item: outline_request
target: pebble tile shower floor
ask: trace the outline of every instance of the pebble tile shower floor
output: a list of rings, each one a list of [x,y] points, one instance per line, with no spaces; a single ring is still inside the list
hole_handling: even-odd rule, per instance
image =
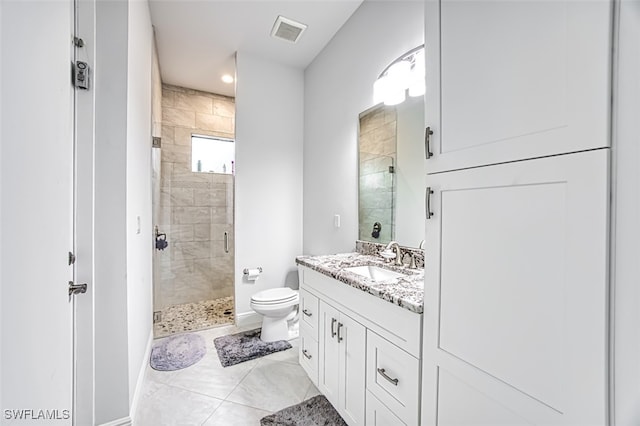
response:
[[[232,296],[222,298],[198,302],[172,306],[161,311],[161,321],[154,323],[154,337],[157,338],[187,331],[196,331],[218,326],[232,324],[234,320],[234,300]]]

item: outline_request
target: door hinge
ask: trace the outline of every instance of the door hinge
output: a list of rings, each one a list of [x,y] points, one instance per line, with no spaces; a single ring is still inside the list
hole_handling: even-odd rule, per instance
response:
[[[85,62],[81,61],[77,61],[72,65],[73,71],[73,83],[76,88],[84,90],[89,90],[89,80],[90,70],[89,65]]]
[[[74,282],[73,281],[69,281],[68,293],[70,297],[77,294],[86,293],[87,289],[87,284],[74,284]]]
[[[75,254],[72,252],[68,252],[68,265],[72,265],[75,264],[76,258]]]

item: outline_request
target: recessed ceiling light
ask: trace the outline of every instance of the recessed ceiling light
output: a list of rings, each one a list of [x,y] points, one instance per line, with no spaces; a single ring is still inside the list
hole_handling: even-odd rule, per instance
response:
[[[234,82],[234,78],[230,75],[228,74],[226,74],[222,76],[221,79],[223,82],[229,84]]]

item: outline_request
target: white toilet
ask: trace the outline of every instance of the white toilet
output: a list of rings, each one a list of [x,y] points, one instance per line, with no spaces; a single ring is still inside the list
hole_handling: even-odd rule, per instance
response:
[[[261,335],[261,340],[267,342],[289,339],[289,331],[288,322],[294,319],[297,313],[295,308],[299,303],[299,295],[298,291],[286,288],[280,288],[268,289],[254,294],[251,299],[250,306],[254,311],[263,316]]]

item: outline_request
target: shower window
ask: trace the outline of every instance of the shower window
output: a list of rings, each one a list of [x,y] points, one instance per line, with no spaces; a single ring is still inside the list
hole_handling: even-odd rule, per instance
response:
[[[228,174],[234,174],[235,170],[235,144],[233,139],[229,139],[212,137],[192,135],[192,172],[198,172]]]

